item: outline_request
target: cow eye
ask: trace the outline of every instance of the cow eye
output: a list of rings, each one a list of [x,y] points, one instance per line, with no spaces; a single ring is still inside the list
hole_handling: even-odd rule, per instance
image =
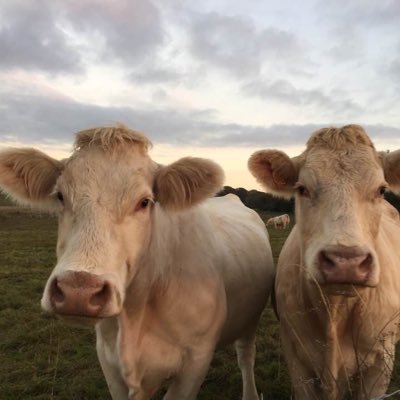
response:
[[[378,197],[384,197],[384,195],[386,191],[387,187],[386,189],[386,186],[380,186],[378,190]]]
[[[137,210],[142,210],[148,208],[151,203],[153,202],[151,198],[144,198],[138,203]]]
[[[59,190],[56,194],[58,200],[63,204],[64,202],[64,197],[63,195]]]
[[[148,200],[150,199],[143,199],[141,202],[141,208],[146,208],[148,206],[150,201]]]
[[[297,185],[296,187],[297,193],[298,191],[299,196],[304,197],[309,197],[309,192],[307,188],[303,185]]]

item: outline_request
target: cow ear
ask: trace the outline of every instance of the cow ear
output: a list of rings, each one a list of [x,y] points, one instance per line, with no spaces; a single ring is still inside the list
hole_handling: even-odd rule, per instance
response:
[[[384,171],[385,178],[388,183],[393,191],[400,192],[400,150],[399,150],[388,153],[382,152],[379,153],[380,158],[381,158]]]
[[[0,188],[18,202],[24,205],[29,205],[38,208],[45,209],[54,208],[54,199],[50,196],[55,184],[63,169],[63,163],[52,158],[41,152],[34,149],[9,149],[4,151],[0,152]]]
[[[261,150],[254,153],[248,160],[248,167],[250,171],[259,183],[266,188],[267,191],[282,197],[291,198],[294,194],[294,186],[298,178],[298,168],[296,163],[283,152],[276,150]]]
[[[185,157],[167,166],[161,168],[156,172],[155,183],[155,194],[157,200],[163,208],[171,210],[181,210],[193,206],[214,195],[221,189],[224,179],[224,173],[220,166],[212,161],[200,158]]]

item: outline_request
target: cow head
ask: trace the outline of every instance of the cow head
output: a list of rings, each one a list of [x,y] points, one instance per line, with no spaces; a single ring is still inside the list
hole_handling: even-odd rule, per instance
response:
[[[332,128],[322,129],[314,133],[308,141],[306,150],[298,157],[290,158],[284,153],[277,150],[261,150],[252,155],[249,161],[249,169],[261,184],[268,190],[280,196],[289,197],[295,196],[297,226],[301,243],[301,255],[308,279],[333,290],[343,291],[344,287],[351,285],[375,287],[379,282],[380,268],[379,260],[375,251],[375,245],[379,232],[382,213],[389,213],[389,207],[384,198],[385,190],[389,187],[397,191],[400,187],[400,151],[389,153],[377,153],[365,131],[358,125],[348,125],[340,129]]]
[[[223,173],[219,166],[210,161],[197,158],[184,158],[164,168],[152,161],[148,154],[150,143],[145,136],[122,126],[112,128],[100,128],[83,131],[77,134],[74,152],[70,158],[61,162],[33,149],[10,149],[0,153],[0,187],[20,202],[31,206],[59,213],[59,227],[57,247],[57,263],[47,282],[42,299],[42,308],[46,311],[66,316],[81,317],[94,321],[100,318],[116,315],[121,311],[127,288],[135,278],[146,255],[152,233],[155,205],[165,210],[179,211],[199,203],[219,190],[223,179]]]

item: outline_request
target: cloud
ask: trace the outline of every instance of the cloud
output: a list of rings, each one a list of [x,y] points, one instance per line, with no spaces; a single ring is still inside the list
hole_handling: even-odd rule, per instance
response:
[[[243,85],[242,90],[245,94],[259,97],[265,100],[276,101],[296,106],[315,106],[326,112],[338,112],[355,113],[361,111],[361,107],[351,100],[346,100],[343,96],[339,96],[340,100],[331,95],[326,94],[322,89],[302,89],[295,87],[290,81],[281,79],[273,81],[254,80]]]
[[[156,67],[149,67],[134,71],[128,75],[128,79],[136,83],[143,84],[149,84],[172,83],[179,83],[184,75],[170,68]]]
[[[164,40],[163,22],[158,8],[149,0],[122,0],[111,2],[96,0],[57,2],[50,0],[40,0],[32,2],[20,0],[11,1],[0,0],[1,15],[0,20],[0,66],[3,70],[10,69],[38,70],[50,73],[83,73],[85,62],[120,63],[133,70],[153,57],[158,51]]]
[[[2,93],[3,102],[0,108],[0,140],[12,137],[26,143],[60,143],[73,142],[72,133],[93,126],[109,125],[119,121],[133,128],[145,132],[154,142],[163,143],[179,146],[183,145],[204,146],[239,146],[278,147],[304,145],[311,132],[324,126],[330,126],[332,123],[299,125],[293,124],[278,124],[270,126],[259,126],[231,123],[223,123],[216,120],[217,114],[215,110],[195,110],[191,109],[183,110],[175,110],[168,108],[107,107],[91,104],[78,102],[66,97],[52,96],[48,93],[42,94],[38,89],[19,94],[14,92]],[[378,125],[365,126],[373,138],[386,139],[398,139],[400,135],[400,128]]]
[[[389,69],[390,74],[393,76],[394,80],[397,84],[398,86],[400,83],[400,58],[398,58],[391,63]]]
[[[226,16],[215,13],[206,13],[193,16],[193,20],[190,29],[190,50],[193,56],[202,61],[228,71],[237,77],[259,75],[265,63],[287,67],[293,61],[303,57],[301,46],[297,38],[289,32],[272,27],[268,27],[264,29],[257,29],[251,19],[238,16]]]
[[[81,71],[82,67],[81,59],[78,52],[73,47],[64,33],[56,23],[58,13],[54,2],[43,0],[32,2],[17,0],[11,2],[4,0],[0,2],[1,11],[0,24],[0,69],[11,69],[42,70],[53,73],[67,72],[74,73]]]
[[[268,6],[260,0],[250,4],[243,1],[200,2],[139,0],[70,0],[66,1],[40,0],[33,2],[22,0],[0,0],[0,70],[3,82],[0,88],[0,139],[12,133],[26,141],[44,142],[72,141],[71,133],[85,128],[119,121],[148,133],[153,141],[175,145],[275,147],[304,144],[311,132],[334,121],[369,123],[373,137],[394,140],[399,138],[397,103],[400,63],[398,56],[399,31],[396,20],[400,13],[398,0],[364,0],[329,2],[310,0],[301,5],[277,1]],[[129,107],[106,107],[105,104],[129,104]],[[8,83],[12,75],[21,84]],[[35,81],[47,88],[29,86]]]
[[[392,25],[391,28],[398,26],[398,17],[400,14],[400,3],[396,0],[387,0],[378,2],[375,0],[354,0],[350,2],[346,0],[340,0],[333,2],[329,2],[321,1],[317,3],[316,10],[319,15],[346,26],[366,26],[371,28],[379,25],[384,29],[388,28],[388,25]]]
[[[73,6],[66,7],[65,12],[66,21],[76,34],[86,36],[98,41],[90,44],[94,46],[98,45],[98,50],[101,55],[101,61],[111,63],[116,60],[123,62],[125,66],[134,68],[153,56],[164,42],[164,27],[160,12],[151,0],[122,0],[109,2],[100,0],[93,0],[79,1],[72,1]]]
[[[118,122],[122,122],[136,129],[146,132],[152,139],[163,143],[180,144],[202,143],[201,133],[202,135],[201,123],[214,115],[212,110],[194,110],[178,111],[168,108],[158,109],[154,107],[149,108],[121,107],[107,107],[75,101],[71,98],[52,96],[48,93],[42,94],[37,90],[27,90],[25,94],[12,91],[1,93],[3,100],[0,110],[0,139],[11,135],[20,141],[29,142],[62,142],[69,141],[73,132],[93,126],[109,125]]]
[[[374,1],[376,0],[355,0],[353,1],[339,0],[334,2],[319,1],[315,8],[315,12],[318,17],[321,31],[321,35],[327,45],[327,52],[337,63],[346,63],[350,61],[356,61],[359,67],[368,64],[374,63],[373,57],[375,53],[381,49],[387,50],[392,46],[391,40],[398,38],[398,23],[400,16],[400,2],[396,0]]]
[[[380,72],[379,70],[380,75],[388,78],[394,86],[394,90],[397,96],[397,102],[399,99],[399,94],[398,89],[400,86],[400,40],[397,44],[395,52],[386,58],[384,66],[382,66]]]

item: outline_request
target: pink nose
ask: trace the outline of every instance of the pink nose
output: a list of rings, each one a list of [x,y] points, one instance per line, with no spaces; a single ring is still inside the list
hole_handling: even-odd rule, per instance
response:
[[[359,247],[354,247],[336,246],[319,252],[318,259],[318,267],[324,278],[326,284],[343,284],[364,285],[368,285],[368,280],[373,269],[373,258],[371,254]]]
[[[107,305],[110,301],[112,296],[112,288],[110,283],[104,279],[93,274],[81,271],[70,271],[59,278],[55,278],[51,284],[50,289],[50,301],[53,307],[55,313],[60,314],[74,316],[97,317],[101,317]]]

